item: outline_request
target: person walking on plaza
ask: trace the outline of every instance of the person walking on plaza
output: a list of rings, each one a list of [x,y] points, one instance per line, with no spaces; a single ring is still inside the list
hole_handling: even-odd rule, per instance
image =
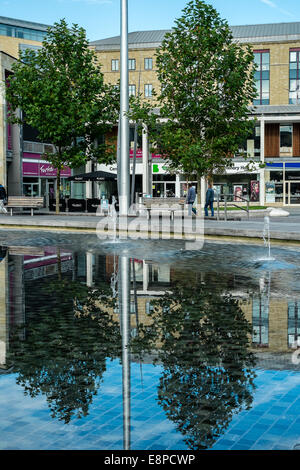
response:
[[[208,216],[208,207],[210,208],[212,218],[214,215],[214,210],[213,206],[214,198],[214,191],[212,188],[212,184],[210,183],[209,182],[208,187],[206,194],[205,212],[205,216]]]
[[[3,185],[1,183],[0,185],[0,212],[5,213],[7,213],[7,208],[6,210],[5,205],[7,202],[7,198],[6,191]]]
[[[196,189],[195,187],[191,182],[188,186],[188,191],[187,195],[186,202],[188,205],[188,216],[192,216],[192,211],[196,216],[196,209],[192,207],[194,203],[196,198]]]

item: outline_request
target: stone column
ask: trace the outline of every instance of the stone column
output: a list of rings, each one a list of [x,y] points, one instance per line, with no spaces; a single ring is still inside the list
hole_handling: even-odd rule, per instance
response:
[[[176,174],[175,190],[175,195],[176,197],[180,197],[180,175]]]
[[[145,293],[148,289],[149,279],[149,265],[144,262],[146,261],[143,261],[143,290]]]
[[[142,145],[142,159],[143,163],[142,178],[142,188],[143,194],[149,194],[149,150],[148,133],[147,126],[143,124]]]
[[[92,181],[88,181],[84,184],[86,184],[86,199],[91,199],[92,197],[92,186],[93,182]],[[86,164],[86,171],[87,173],[92,171],[92,162],[90,161],[89,160]]]
[[[93,254],[89,252],[87,252],[86,255],[86,284],[88,287],[92,287],[93,285]]]

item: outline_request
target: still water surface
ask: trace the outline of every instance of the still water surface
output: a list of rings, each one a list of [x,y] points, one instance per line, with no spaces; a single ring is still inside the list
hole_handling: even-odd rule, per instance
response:
[[[180,241],[141,241],[101,242],[93,235],[41,235],[34,233],[0,232],[0,408],[0,449],[82,450],[99,449],[167,450],[234,449],[295,449],[300,443],[300,369],[297,352],[300,333],[300,247],[273,247],[270,260],[263,245],[206,242],[201,251],[187,251]]]

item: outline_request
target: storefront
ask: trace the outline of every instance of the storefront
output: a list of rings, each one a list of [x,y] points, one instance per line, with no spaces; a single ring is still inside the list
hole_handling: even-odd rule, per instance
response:
[[[266,188],[266,203],[277,203],[281,205],[300,205],[300,163],[296,162],[273,162],[266,164],[265,174]]]
[[[30,197],[41,196],[45,196],[48,205],[50,199],[55,199],[57,170],[48,162],[40,159],[41,155],[30,154],[29,158],[24,151],[22,167],[23,165],[23,194]],[[61,180],[60,191],[61,197],[66,197],[70,196],[70,191],[71,187],[70,183],[67,179],[71,174],[71,169],[66,167],[61,172]]]

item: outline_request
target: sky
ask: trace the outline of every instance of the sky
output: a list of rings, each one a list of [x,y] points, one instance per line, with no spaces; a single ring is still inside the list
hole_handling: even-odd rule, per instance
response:
[[[120,31],[120,0],[0,0],[0,16],[3,16],[51,25],[64,18],[69,25],[77,24],[86,30],[87,38],[92,41],[118,35]],[[227,20],[230,25],[238,25],[300,21],[300,0],[207,0],[208,3],[214,6],[222,18]],[[189,0],[128,0],[129,31],[161,29],[170,29],[174,24],[174,20],[180,17],[183,9]]]

